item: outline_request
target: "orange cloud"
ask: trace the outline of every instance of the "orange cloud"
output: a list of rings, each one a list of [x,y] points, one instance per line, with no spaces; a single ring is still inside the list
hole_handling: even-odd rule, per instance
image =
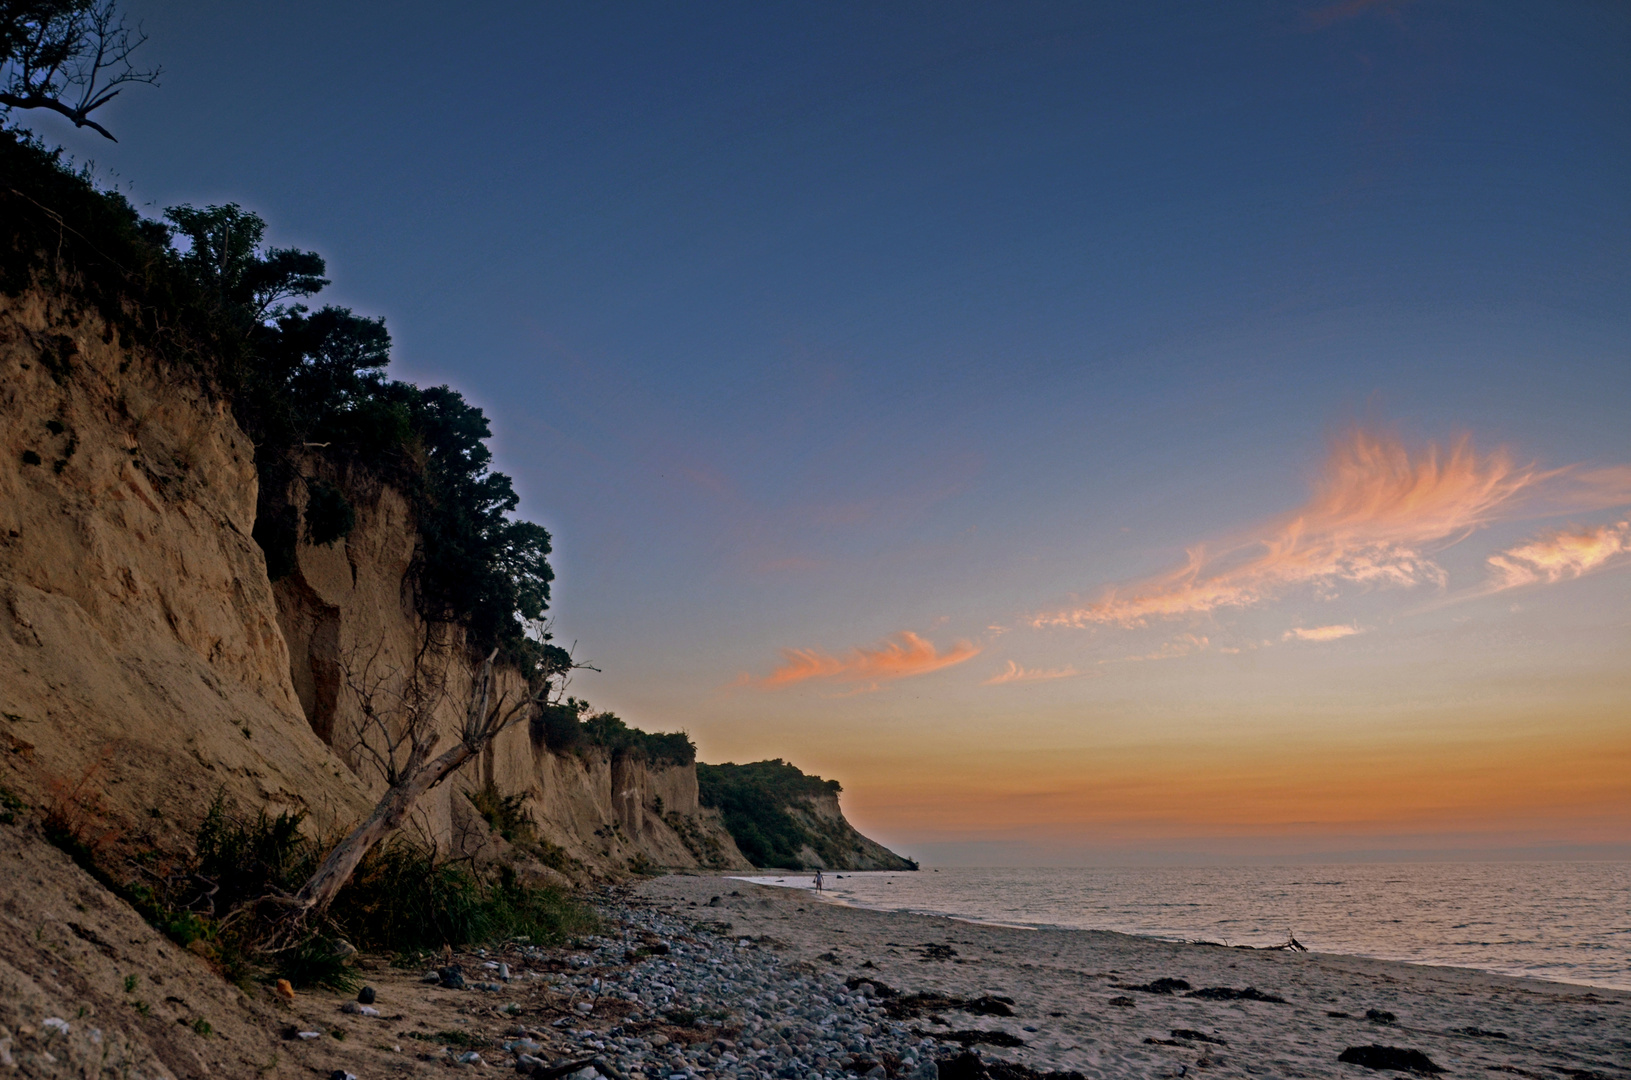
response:
[[[982,682],[982,686],[1000,685],[1019,682],[1042,681],[1073,677],[1080,674],[1075,667],[1069,666],[1053,669],[1027,669],[1012,660],[1008,660],[1004,670]]]
[[[1033,626],[1145,625],[1149,619],[1191,615],[1256,605],[1295,585],[1312,585],[1329,594],[1342,584],[1370,587],[1445,584],[1445,575],[1431,555],[1493,521],[1528,515],[1613,506],[1631,502],[1631,468],[1543,470],[1534,465],[1517,466],[1504,449],[1480,455],[1464,437],[1445,450],[1433,444],[1414,454],[1395,438],[1357,430],[1332,446],[1310,499],[1297,511],[1269,522],[1213,554],[1201,545],[1190,550],[1184,566],[1133,586],[1112,590],[1096,602],[1033,617]]]
[[[1573,531],[1558,530],[1491,556],[1487,560],[1492,570],[1494,591],[1542,582],[1553,583],[1578,577],[1631,553],[1631,522],[1623,522]]]
[[[757,680],[744,676],[738,684],[775,689],[814,679],[847,682],[882,682],[923,675],[965,662],[980,653],[981,646],[965,640],[957,641],[948,651],[940,652],[933,643],[910,631],[903,631],[872,647],[858,647],[839,657],[816,650],[786,649],[782,651],[783,661],[770,675]]]
[[[1310,628],[1294,628],[1283,634],[1283,640],[1296,640],[1318,642],[1330,641],[1364,632],[1358,626],[1341,624]]]

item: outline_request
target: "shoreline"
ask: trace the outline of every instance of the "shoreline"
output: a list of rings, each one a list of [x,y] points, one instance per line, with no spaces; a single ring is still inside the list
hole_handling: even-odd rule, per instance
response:
[[[987,1062],[1008,1061],[1038,1072],[1075,1071],[1087,1076],[1179,1075],[1198,1066],[1218,1075],[1354,1076],[1354,1067],[1336,1060],[1347,1048],[1380,1045],[1420,1051],[1450,1073],[1518,1070],[1520,1075],[1631,1078],[1631,992],[1446,966],[1331,953],[1244,949],[1095,930],[1024,928],[811,899],[807,890],[722,876],[674,875],[636,885],[634,896],[674,913],[727,925],[732,936],[772,940],[788,963],[833,986],[868,977],[892,991],[968,999],[997,995],[1013,999],[1012,1018],[942,1010],[943,1026],[921,1016],[905,1027],[909,1040],[936,1039],[926,1054],[940,1059],[959,1046],[935,1035],[972,1030],[1000,1031],[1024,1043],[1015,1047],[978,1047]],[[1248,989],[1278,1002],[1243,996]]]
[[[1539,980],[1330,954],[1270,952],[1162,941],[1109,931],[1022,929],[814,901],[801,890],[745,882],[733,875],[689,873],[639,880],[602,890],[592,898],[604,923],[597,934],[551,948],[515,941],[446,953],[424,967],[400,967],[383,957],[358,957],[358,972],[378,994],[362,1009],[349,993],[303,991],[287,1002],[247,1000],[222,1075],[441,1075],[447,1067],[505,1068],[543,1080],[1090,1080],[1196,1077],[1366,1077],[1372,1073],[1338,1058],[1370,1046],[1417,1052],[1450,1077],[1489,1077],[1492,1071],[1535,1080],[1631,1080],[1631,992],[1582,988]]]
[[[924,904],[920,906],[874,896],[846,894],[843,886],[834,886],[835,879],[892,877],[894,872],[852,871],[829,873],[827,891],[815,893],[809,872],[791,871],[781,874],[728,874],[732,879],[812,895],[825,903],[871,911],[947,919],[980,925],[1039,931],[1103,931],[1170,944],[1183,944],[1262,952],[1280,950],[1293,934],[1286,930],[1260,944],[1220,937],[1201,936],[1171,928],[1141,928],[1124,925],[1088,925],[985,916]],[[1298,946],[1325,956],[1342,956],[1431,968],[1460,970],[1510,978],[1527,979],[1592,990],[1631,992],[1631,970],[1603,966],[1602,959],[1583,970],[1557,965],[1526,964],[1517,957],[1442,956],[1410,951],[1409,944],[1396,945],[1402,952],[1367,951],[1361,943],[1320,941],[1317,934],[1313,944],[1297,942]],[[935,897],[918,897],[921,902]]]

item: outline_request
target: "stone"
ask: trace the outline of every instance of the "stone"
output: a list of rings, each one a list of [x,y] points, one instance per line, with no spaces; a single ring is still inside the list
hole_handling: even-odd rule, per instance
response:
[[[364,985],[358,993],[357,1000],[360,1004],[367,1005],[373,1005],[376,999],[376,991],[373,987]]]

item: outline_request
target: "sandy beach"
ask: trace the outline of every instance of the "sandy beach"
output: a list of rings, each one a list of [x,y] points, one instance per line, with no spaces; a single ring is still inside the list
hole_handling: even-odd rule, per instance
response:
[[[1365,1066],[1338,1060],[1351,1048],[1388,1047],[1426,1056],[1404,1060],[1465,1077],[1503,1073],[1542,1080],[1631,1080],[1631,993],[1354,957],[1171,943],[1107,932],[1029,930],[834,905],[801,891],[716,876],[670,875],[602,893],[603,933],[571,947],[539,950],[519,945],[457,953],[437,962],[462,971],[462,986],[438,985],[435,974],[365,960],[366,979],[378,989],[378,1017],[357,1013],[340,994],[302,994],[284,1011],[279,1073],[419,1074],[449,1066],[494,1067],[578,1080],[831,1080],[853,1075],[912,1080],[1008,1080],[1190,1076],[1359,1077],[1373,1074]]]
[[[1336,1060],[1346,1048],[1377,1045],[1416,1049],[1454,1076],[1500,1071],[1529,1076],[1631,1076],[1631,994],[1446,968],[1340,956],[1177,944],[1105,932],[1025,930],[831,905],[798,891],[725,880],[674,876],[643,883],[636,895],[667,906],[708,905],[735,935],[774,938],[788,959],[837,982],[856,976],[876,979],[892,989],[968,998],[995,995],[1013,998],[1012,1019],[945,1011],[945,1026],[926,1018],[909,1024],[925,1034],[968,1028],[1001,1029],[1025,1041],[1021,1048],[980,1047],[985,1058],[1015,1061],[1038,1071],[1075,1070],[1091,1077],[1169,1076],[1200,1068],[1216,1075],[1354,1076],[1364,1069]],[[1250,988],[1286,1001],[1218,1000],[1203,993],[1208,988]],[[1190,987],[1165,994],[1136,989],[1162,979],[1180,979]],[[1389,1023],[1367,1018],[1367,1013],[1393,1015]]]

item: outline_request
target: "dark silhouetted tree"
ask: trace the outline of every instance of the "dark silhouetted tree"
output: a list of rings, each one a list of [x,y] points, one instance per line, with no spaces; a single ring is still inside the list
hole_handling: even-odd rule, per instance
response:
[[[113,134],[89,116],[118,96],[124,86],[133,83],[157,84],[160,69],[140,70],[130,60],[146,39],[139,26],[131,29],[118,10],[117,0],[0,0],[0,110],[50,110],[117,142]]]

